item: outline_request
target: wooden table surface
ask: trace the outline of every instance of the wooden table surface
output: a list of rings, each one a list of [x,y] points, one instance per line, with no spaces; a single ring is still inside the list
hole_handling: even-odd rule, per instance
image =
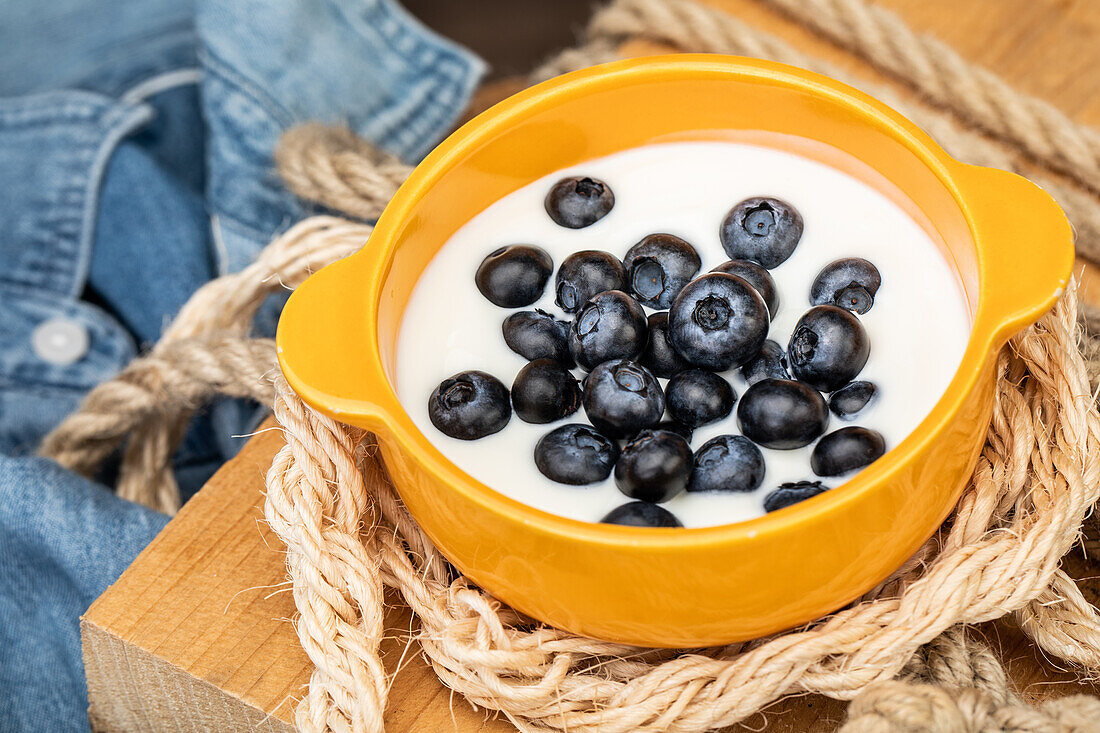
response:
[[[198,494],[113,587],[90,608],[83,626],[92,706],[102,729],[157,729],[180,714],[171,702],[179,698],[187,711],[198,710],[200,728],[286,730],[293,719],[293,701],[301,696],[311,669],[288,621],[295,614],[278,541],[260,520],[264,472],[282,441],[275,431],[260,434]],[[1055,103],[1078,121],[1100,126],[1100,1],[1084,0],[881,0],[916,28],[931,31],[956,47],[966,58],[990,68],[1024,90]],[[386,617],[390,632],[383,651],[388,670],[395,673],[386,714],[387,731],[512,731],[506,720],[488,717],[442,686],[413,648],[405,649],[413,624],[406,609],[394,607]],[[1042,658],[1009,623],[983,625],[985,637],[1001,651],[1019,691],[1032,700],[1078,692],[1100,693]],[[832,731],[844,718],[844,704],[817,696],[802,696],[782,701],[744,722],[737,730]],[[706,0],[798,45],[806,51],[873,75],[859,61],[783,19],[755,0]],[[1085,272],[1085,297],[1100,305],[1100,281],[1091,268]],[[156,684],[164,699],[147,700],[133,689]],[[1079,560],[1074,563],[1077,573],[1100,574]],[[215,700],[219,689],[231,696],[229,708]],[[489,98],[509,83],[486,92]],[[243,711],[229,710],[239,701]]]

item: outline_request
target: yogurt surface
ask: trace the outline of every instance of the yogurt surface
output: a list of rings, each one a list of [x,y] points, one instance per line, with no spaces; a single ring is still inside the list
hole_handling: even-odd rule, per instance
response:
[[[606,250],[618,258],[647,234],[666,232],[692,243],[702,259],[701,275],[728,259],[719,241],[718,230],[729,208],[751,196],[775,196],[793,205],[803,215],[804,233],[792,257],[771,272],[781,297],[767,336],[785,349],[796,321],[810,308],[809,287],[824,265],[843,257],[863,257],[877,266],[883,281],[870,311],[859,316],[870,338],[870,357],[857,379],[873,382],[879,390],[875,400],[850,422],[831,415],[827,433],[852,424],[879,431],[888,450],[899,444],[925,417],[944,392],[960,363],[971,330],[968,309],[958,278],[930,236],[905,211],[875,188],[837,169],[783,150],[723,141],[649,144],[563,169],[503,197],[470,220],[445,243],[419,279],[403,317],[397,349],[395,390],[419,430],[450,460],[475,479],[516,500],[557,515],[594,522],[629,499],[616,488],[613,478],[588,486],[564,486],[545,477],[537,470],[532,453],[539,438],[562,424],[586,421],[583,408],[564,420],[546,425],[527,424],[514,415],[502,431],[473,442],[451,438],[438,431],[428,418],[428,397],[443,379],[468,369],[487,371],[509,386],[527,360],[507,348],[500,324],[514,311],[493,305],[475,287],[474,274],[485,255],[508,244],[537,244],[553,257],[555,270],[570,253],[586,249]],[[688,528],[727,524],[762,516],[764,496],[784,482],[818,479],[810,468],[811,445],[797,450],[763,450],[767,471],[761,487],[753,493],[682,493],[663,505]],[[614,209],[597,223],[577,231],[559,226],[548,217],[542,201],[553,184],[565,176],[592,176],[608,183],[615,195]],[[694,430],[692,451],[714,436],[739,433],[735,409],[727,419]],[[572,318],[555,306],[553,275],[540,301],[521,310],[541,308],[568,322]],[[748,388],[738,369],[723,373],[739,397]],[[839,487],[849,476],[819,479],[829,488]]]

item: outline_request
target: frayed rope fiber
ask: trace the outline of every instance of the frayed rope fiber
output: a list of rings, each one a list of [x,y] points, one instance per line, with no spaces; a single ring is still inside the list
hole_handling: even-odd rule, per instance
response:
[[[1100,356],[1100,342],[1083,332],[1073,288],[1043,320],[1014,338],[999,356],[996,402],[986,445],[954,516],[904,567],[858,602],[803,629],[749,643],[690,652],[644,649],[588,639],[541,625],[502,605],[457,574],[410,518],[381,466],[373,436],[310,411],[279,377],[271,341],[247,338],[253,314],[268,295],[301,283],[311,272],[362,247],[372,227],[334,217],[314,217],[286,231],[242,272],[213,281],[197,292],[151,352],[99,387],[44,443],[42,453],[87,474],[122,446],[119,493],[171,513],[180,504],[169,461],[191,414],[214,396],[226,394],[270,403],[287,439],[267,475],[266,519],[286,545],[301,644],[316,667],[295,722],[304,731],[381,731],[388,681],[378,656],[386,587],[392,588],[419,618],[419,647],[444,683],[484,708],[499,711],[524,731],[706,731],[737,723],[788,693],[814,692],[852,701],[843,731],[1095,731],[1100,701],[1079,695],[1031,707],[1014,694],[999,659],[964,626],[1009,615],[1048,655],[1088,669],[1100,669],[1100,615],[1060,566],[1100,494],[1100,423],[1089,384]],[[639,37],[684,50],[759,56],[807,67],[862,86],[910,116],[962,160],[1026,172],[1053,192],[1077,227],[1079,254],[1100,254],[1100,214],[1097,134],[1008,86],[863,0],[765,0],[924,92],[917,102],[849,76],[728,15],[689,0],[619,0],[595,14],[582,46],[564,52],[536,71],[533,80],[615,58],[622,43]],[[279,172],[297,195],[362,220],[375,219],[410,169],[344,129],[311,124],[287,132],[275,157]]]

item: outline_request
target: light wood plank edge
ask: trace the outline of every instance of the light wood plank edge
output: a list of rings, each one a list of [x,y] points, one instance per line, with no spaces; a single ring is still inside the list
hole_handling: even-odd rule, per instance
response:
[[[217,687],[187,673],[175,665],[123,640],[85,618],[81,622],[81,635],[84,661],[88,679],[89,717],[92,729],[98,733],[135,733],[171,730],[192,731],[230,730],[263,733],[294,733],[295,728]]]

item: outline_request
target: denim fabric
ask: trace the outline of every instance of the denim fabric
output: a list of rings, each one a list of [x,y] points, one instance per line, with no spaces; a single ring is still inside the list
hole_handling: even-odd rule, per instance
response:
[[[275,4],[265,0],[240,0],[198,3],[197,25],[201,39],[200,55],[205,75],[203,89],[210,134],[208,194],[216,219],[221,271],[232,271],[246,264],[275,231],[310,213],[280,185],[272,170],[271,153],[282,131],[296,123],[312,120],[347,124],[358,133],[410,161],[416,161],[436,144],[465,106],[483,66],[462,49],[428,32],[390,0],[297,0]],[[248,44],[226,29],[249,28]]]
[[[133,356],[135,346],[129,334],[105,313],[79,301],[90,265],[99,184],[113,149],[123,137],[151,118],[151,108],[117,103],[92,92],[50,92],[0,101],[0,263],[0,333],[3,337],[0,372],[0,453],[28,452],[50,425],[74,409],[86,389],[113,374]],[[70,364],[51,364],[43,361],[31,347],[34,328],[52,318],[72,318],[75,314],[77,323],[90,328],[96,344],[87,357]],[[36,412],[39,419],[25,420],[26,411]]]
[[[32,454],[40,438],[76,407],[89,388],[117,373],[143,346],[154,341],[191,293],[212,277],[243,267],[273,235],[311,211],[281,188],[273,169],[272,150],[286,127],[308,119],[342,123],[413,162],[443,136],[465,105],[484,66],[466,51],[424,29],[391,0],[193,0],[57,0],[47,3],[0,0],[0,731],[87,730],[77,618],[163,526],[167,518],[117,498],[105,486],[73,475]],[[187,494],[235,451],[259,418],[255,406],[224,401],[195,421],[175,462],[177,477]],[[260,330],[273,328],[272,309]]]
[[[132,559],[168,521],[163,515],[115,498],[98,485],[74,476],[42,458],[0,459],[0,589],[0,725],[4,731],[50,731],[87,730],[84,682],[77,617],[127,566]]]
[[[58,89],[80,89],[118,98],[160,75],[197,66],[194,26],[194,3],[189,0],[121,0],[114,2],[96,2],[89,0],[52,0],[48,2],[27,2],[23,0],[4,0],[0,5],[0,85],[0,96],[8,97]]]

